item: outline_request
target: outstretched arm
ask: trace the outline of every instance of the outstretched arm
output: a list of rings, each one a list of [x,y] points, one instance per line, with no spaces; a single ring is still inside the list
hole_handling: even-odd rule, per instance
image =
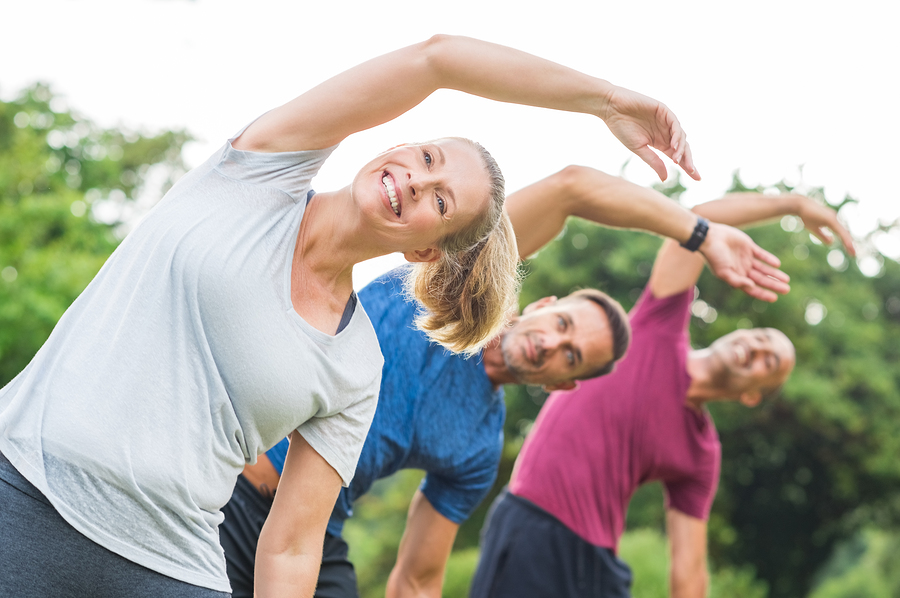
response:
[[[690,211],[652,189],[633,184],[619,177],[610,175],[593,168],[573,165],[509,195],[505,205],[515,230],[520,257],[525,259],[543,247],[561,232],[568,216],[574,216],[609,227],[639,229],[683,241],[690,237],[697,219]]]
[[[459,526],[439,513],[421,492],[417,490],[411,503],[406,527],[401,541],[396,564],[389,577],[386,593],[387,598],[441,598],[445,569]]]
[[[792,193],[776,195],[767,195],[751,192],[728,193],[720,199],[704,203],[695,207],[694,212],[713,221],[734,226],[742,226],[756,224],[786,215],[794,215],[801,218],[806,228],[826,244],[833,244],[833,234],[837,234],[845,248],[851,255],[855,255],[855,248],[849,231],[839,222],[835,211],[803,195]]]
[[[851,236],[844,226],[840,224],[833,210],[799,194],[765,195],[757,193],[733,193],[716,200],[695,206],[691,211],[712,221],[733,226],[747,226],[787,215],[795,215],[802,219],[807,229],[828,244],[833,242],[832,233],[840,237],[845,248],[852,256],[856,253]],[[650,281],[650,288],[657,298],[676,294],[694,285],[702,272],[704,263],[701,257],[685,250],[676,243],[667,240],[658,254]],[[725,253],[714,247],[707,248],[701,247],[711,266],[714,260],[721,260]],[[765,270],[751,273],[752,278],[764,282]]]
[[[697,222],[697,215],[656,191],[588,167],[570,166],[561,171],[510,195],[505,204],[516,232],[520,256],[526,258],[558,235],[569,216],[577,216],[596,223],[612,227],[640,229],[683,242],[689,239]],[[777,292],[787,292],[786,276],[775,269],[779,263],[775,257],[760,248],[745,234],[728,226],[713,223],[699,251],[708,261],[713,272],[728,283],[759,299],[774,300]],[[698,258],[701,269],[703,260]]]
[[[260,534],[255,567],[255,595],[259,598],[288,596],[311,597],[315,591],[322,555],[323,541],[328,520],[341,487],[341,477],[296,431],[291,434],[291,441],[281,478],[270,513]]]
[[[663,152],[694,178],[699,179],[684,132],[674,114],[662,103],[608,82],[514,49],[466,37],[437,35],[424,42],[374,58],[328,80],[288,103],[267,113],[252,124],[235,144],[237,148],[269,152],[324,148],[336,144],[349,135],[392,120],[417,105],[437,89],[448,88],[499,101],[591,114],[603,119],[612,132],[624,145],[652,167],[663,180],[667,169],[651,147]]]

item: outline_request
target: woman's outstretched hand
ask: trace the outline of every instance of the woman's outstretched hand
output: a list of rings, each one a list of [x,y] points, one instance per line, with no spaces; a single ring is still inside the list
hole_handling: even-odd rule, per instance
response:
[[[691,151],[684,132],[677,118],[667,106],[656,100],[616,85],[609,94],[605,111],[601,116],[611,131],[625,146],[653,168],[662,181],[667,178],[667,171],[662,159],[650,148],[655,148],[669,157],[677,164],[693,179],[700,180],[700,175],[693,163]]]
[[[779,270],[780,262],[774,255],[756,245],[747,234],[731,226],[711,222],[707,236],[699,250],[703,255],[714,274],[728,284],[743,291],[754,298],[773,303],[777,298],[777,294],[786,294],[790,289],[788,275]]]

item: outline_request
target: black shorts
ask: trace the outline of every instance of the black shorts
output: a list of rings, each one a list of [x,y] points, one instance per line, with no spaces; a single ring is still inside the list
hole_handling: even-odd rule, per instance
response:
[[[272,499],[263,497],[245,477],[239,476],[231,499],[222,510],[225,518],[219,529],[221,543],[225,554],[227,574],[232,586],[233,598],[253,598],[254,564],[259,535],[272,506]],[[340,538],[326,533],[323,548],[323,558],[314,598],[358,598],[356,574],[352,564],[348,559],[348,545]]]
[[[66,522],[43,494],[16,470],[4,456],[0,453],[0,596],[22,598],[77,598],[89,596],[93,598],[227,598],[227,593],[189,584],[141,566],[97,544]]]
[[[554,517],[529,501],[504,491],[492,505],[482,533],[481,554],[470,592],[470,598],[583,598],[629,598],[632,575],[628,566],[616,557],[612,550],[593,545],[582,539]]]

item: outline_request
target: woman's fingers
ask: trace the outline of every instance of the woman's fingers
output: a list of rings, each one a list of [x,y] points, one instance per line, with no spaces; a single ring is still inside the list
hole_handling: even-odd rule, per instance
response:
[[[685,140],[684,154],[679,164],[684,171],[693,179],[699,181],[701,177],[693,162],[692,153],[689,145]]]
[[[671,126],[669,127],[670,141],[669,145],[672,153],[666,152],[676,164],[680,164],[684,154],[687,145],[686,136],[679,122],[675,116],[665,108],[667,114],[671,119]]]
[[[662,160],[647,144],[634,150],[635,154],[652,168],[658,175],[661,181],[665,181],[667,177],[667,171],[665,165]]]
[[[662,150],[694,180],[700,180],[700,176],[693,162],[690,146],[686,138],[686,134],[675,116],[665,107],[666,113],[671,120],[671,124],[669,128],[670,137],[669,150]]]

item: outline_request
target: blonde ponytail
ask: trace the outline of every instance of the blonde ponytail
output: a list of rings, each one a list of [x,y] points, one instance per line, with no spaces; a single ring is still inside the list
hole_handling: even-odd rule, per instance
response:
[[[490,180],[490,199],[485,213],[468,227],[445,239],[441,244],[441,257],[433,262],[416,264],[407,274],[406,291],[420,302],[424,309],[416,318],[416,326],[432,340],[452,351],[472,355],[478,353],[485,344],[500,332],[510,315],[516,312],[520,279],[518,271],[518,251],[512,224],[503,208],[505,189],[503,176],[495,160],[481,145],[464,138],[454,138],[469,144],[480,153]]]
[[[508,216],[503,212],[498,226],[483,240],[470,249],[453,254],[445,253],[435,262],[417,264],[408,273],[407,288],[426,309],[416,317],[415,324],[433,340],[451,351],[472,355],[477,354],[485,344],[499,333],[511,315],[516,312],[520,278],[518,274],[518,254],[514,232]]]

